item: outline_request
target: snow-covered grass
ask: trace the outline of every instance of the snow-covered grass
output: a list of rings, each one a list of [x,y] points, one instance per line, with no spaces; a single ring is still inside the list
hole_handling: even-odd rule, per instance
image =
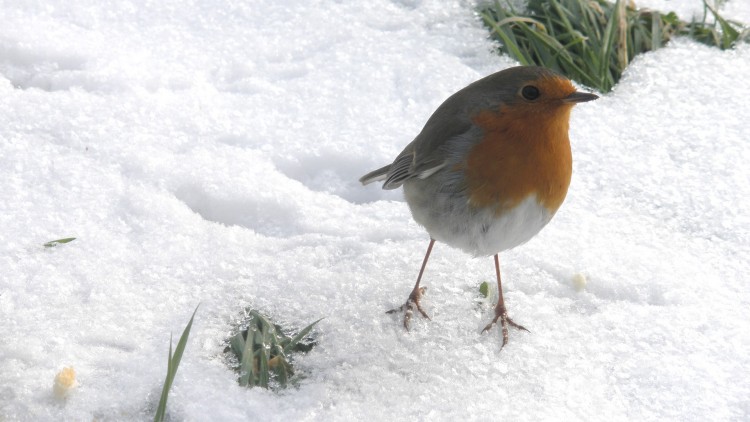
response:
[[[256,0],[228,5],[205,0],[146,2],[82,1],[4,2],[0,13],[0,420],[146,420],[153,417],[166,371],[169,334],[181,332],[196,304],[201,303],[169,400],[171,420],[319,420],[386,419],[555,420],[745,420],[750,418],[750,289],[750,167],[748,116],[750,45],[724,52],[684,40],[636,59],[612,94],[575,108],[571,123],[575,172],[566,202],[549,227],[527,244],[501,255],[507,304],[513,318],[532,332],[511,331],[510,343],[500,352],[498,331],[480,336],[493,308],[479,299],[478,286],[495,275],[491,259],[474,259],[438,243],[423,279],[429,288],[424,304],[433,320],[414,319],[409,333],[386,310],[403,303],[414,281],[429,238],[411,219],[400,193],[358,186],[357,177],[393,159],[445,97],[473,80],[514,64],[496,55],[470,2],[427,0],[349,2]],[[278,393],[241,387],[223,359],[225,341],[246,307],[260,309],[291,328],[325,317],[316,327],[318,346],[296,363],[306,376],[299,388]],[[56,373],[73,366],[78,386],[63,400],[52,393]],[[686,13],[703,10],[700,0],[650,1],[641,4]],[[725,17],[750,23],[748,1],[732,0],[721,9]],[[78,239],[48,249],[43,243],[68,236]],[[588,282],[579,292],[581,273]]]

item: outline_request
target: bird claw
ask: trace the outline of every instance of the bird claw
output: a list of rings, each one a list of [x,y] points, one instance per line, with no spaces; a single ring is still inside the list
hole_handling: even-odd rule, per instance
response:
[[[500,310],[496,310],[496,315],[494,319],[482,330],[482,333],[489,331],[497,322],[500,318],[502,328],[503,342],[501,346],[501,350],[508,342],[509,335],[508,332],[508,326],[514,327],[514,328],[525,331],[530,332],[530,331],[521,325],[516,323],[509,318],[506,311],[504,309]]]
[[[404,319],[403,324],[406,330],[410,330],[409,324],[415,309],[419,311],[421,315],[429,320],[432,320],[422,308],[420,303],[420,299],[427,287],[421,287],[413,290],[410,295],[405,304],[397,308],[391,309],[385,313],[390,314],[400,312],[404,312]]]

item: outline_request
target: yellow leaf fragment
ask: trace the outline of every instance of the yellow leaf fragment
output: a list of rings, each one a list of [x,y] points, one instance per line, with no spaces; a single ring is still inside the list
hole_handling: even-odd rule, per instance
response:
[[[59,398],[63,398],[67,397],[70,393],[77,385],[75,370],[71,367],[64,367],[61,371],[57,373],[54,380],[53,391],[55,396]]]

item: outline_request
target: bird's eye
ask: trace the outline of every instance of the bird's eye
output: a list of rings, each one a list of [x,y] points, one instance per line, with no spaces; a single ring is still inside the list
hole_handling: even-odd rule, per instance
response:
[[[532,85],[528,85],[524,87],[523,86],[521,93],[524,98],[531,101],[536,99],[540,96],[540,92],[538,88]]]

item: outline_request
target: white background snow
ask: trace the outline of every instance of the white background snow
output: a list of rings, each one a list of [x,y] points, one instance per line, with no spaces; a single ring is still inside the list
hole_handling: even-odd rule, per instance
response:
[[[22,1],[0,1],[0,420],[151,420],[164,378],[170,331],[178,337],[196,305],[201,304],[168,404],[171,420],[209,421],[254,420],[750,420],[750,144],[750,44],[725,52],[683,40],[636,59],[614,92],[575,108],[571,122],[574,174],[568,198],[553,222],[528,244],[500,255],[510,315],[532,332],[511,331],[510,343],[501,352],[499,332],[479,333],[492,316],[492,305],[479,301],[478,284],[495,276],[491,258],[476,259],[438,243],[423,279],[429,290],[423,304],[433,320],[414,318],[412,332],[404,332],[399,318],[383,313],[407,299],[429,239],[412,220],[400,193],[359,186],[357,177],[392,160],[449,94],[485,75],[515,64],[496,54],[470,2],[433,0],[311,1]],[[288,326],[299,328],[321,317],[315,350],[296,361],[306,377],[298,388],[277,393],[240,387],[223,359],[224,342],[247,307],[259,309]],[[53,376],[65,366],[75,367],[79,385],[65,401],[52,394]],[[702,9],[700,0],[651,1],[639,4],[677,11],[685,18]],[[731,0],[721,9],[727,17],[750,23],[750,2]],[[67,236],[78,239],[53,249],[42,243]],[[580,272],[589,282],[577,292],[572,278]]]

